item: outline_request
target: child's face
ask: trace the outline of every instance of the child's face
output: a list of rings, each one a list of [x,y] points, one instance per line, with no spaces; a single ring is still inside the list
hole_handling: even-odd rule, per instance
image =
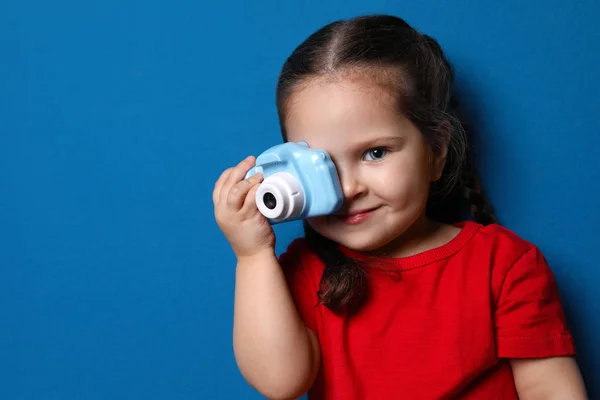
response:
[[[386,245],[393,246],[393,240],[413,230],[419,231],[417,226],[425,221],[424,212],[431,181],[439,178],[444,164],[432,156],[427,142],[418,129],[399,112],[395,101],[380,87],[363,79],[349,77],[344,79],[324,81],[317,78],[291,95],[285,123],[289,142],[306,141],[310,147],[324,149],[330,154],[338,170],[345,199],[342,209],[334,215],[309,219],[309,224],[322,235],[354,250],[365,251],[382,250]]]

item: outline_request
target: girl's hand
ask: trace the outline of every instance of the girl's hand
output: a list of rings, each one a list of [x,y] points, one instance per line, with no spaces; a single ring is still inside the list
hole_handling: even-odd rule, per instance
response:
[[[240,162],[236,167],[225,170],[217,181],[213,193],[213,198],[215,217],[218,225],[226,237],[238,259],[255,255],[266,250],[273,251],[275,244],[275,236],[272,228],[266,217],[261,214],[256,206],[255,197],[256,191],[263,179],[262,174],[256,174],[244,180],[244,176],[249,169],[254,166],[255,158],[251,156]]]

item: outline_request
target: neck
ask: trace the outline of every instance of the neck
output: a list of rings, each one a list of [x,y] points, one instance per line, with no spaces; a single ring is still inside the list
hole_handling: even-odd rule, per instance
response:
[[[423,214],[411,227],[398,237],[382,247],[372,252],[373,255],[388,257],[399,258],[411,256],[440,246],[446,243],[445,235],[439,234],[445,229],[446,225],[429,219]]]

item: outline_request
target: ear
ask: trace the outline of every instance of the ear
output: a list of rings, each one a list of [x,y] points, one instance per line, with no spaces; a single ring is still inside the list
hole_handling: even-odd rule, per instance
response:
[[[452,126],[448,121],[444,121],[440,126],[435,141],[432,145],[431,170],[431,174],[430,178],[432,182],[438,181],[441,177],[447,158],[448,149],[452,134]]]

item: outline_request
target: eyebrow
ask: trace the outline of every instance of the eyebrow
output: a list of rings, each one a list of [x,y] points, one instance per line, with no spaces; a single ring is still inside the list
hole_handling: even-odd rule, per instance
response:
[[[365,148],[372,147],[378,144],[383,143],[396,142],[400,142],[404,141],[404,137],[400,136],[382,136],[356,143],[353,147],[360,148]]]

